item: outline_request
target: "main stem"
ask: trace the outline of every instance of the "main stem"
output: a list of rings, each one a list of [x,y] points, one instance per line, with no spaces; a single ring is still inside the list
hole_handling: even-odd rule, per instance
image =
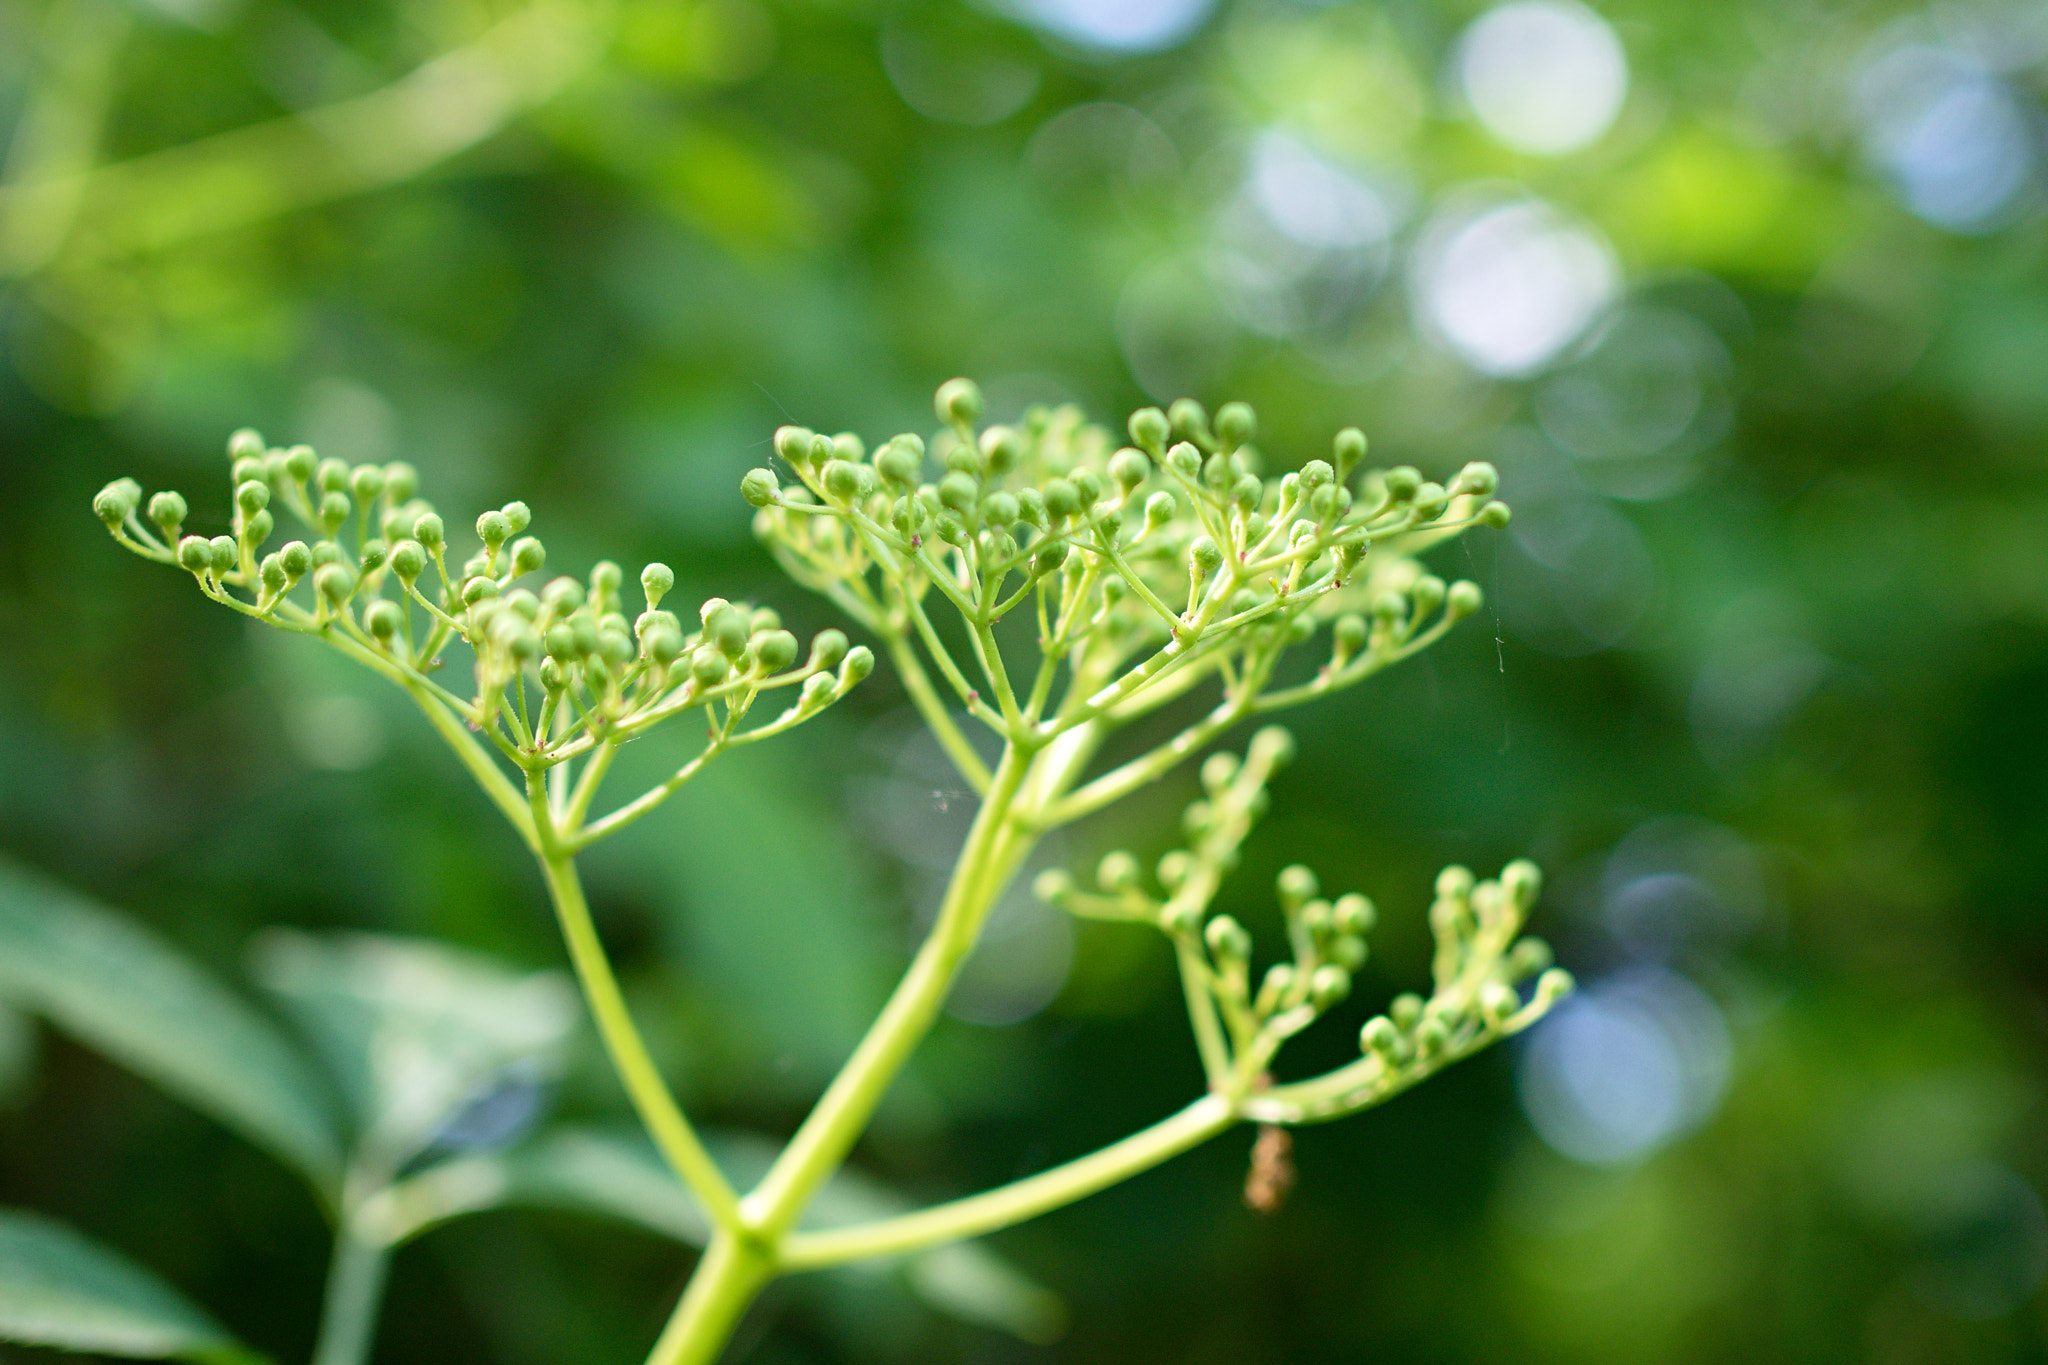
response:
[[[345,1216],[336,1235],[312,1365],[362,1365],[369,1357],[388,1267],[389,1247],[359,1238]]]

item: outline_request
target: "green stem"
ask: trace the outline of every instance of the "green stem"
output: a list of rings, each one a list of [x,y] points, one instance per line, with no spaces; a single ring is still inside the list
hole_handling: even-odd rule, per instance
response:
[[[933,928],[882,1012],[763,1181],[744,1203],[747,1224],[773,1238],[788,1229],[813,1193],[835,1171],[858,1138],[886,1090],[933,1023],[960,966],[973,947],[987,910],[1034,839],[1012,828],[1013,803],[1032,764],[1014,744],[1006,747],[960,859]]]
[[[538,774],[528,777],[534,818],[546,832],[540,862],[577,977],[611,1061],[641,1120],[671,1166],[695,1194],[717,1226],[730,1230],[741,1226],[737,1197],[670,1093],[635,1026],[592,921],[571,854],[552,836],[543,781]]]
[[[982,1235],[1059,1208],[1159,1164],[1219,1134],[1238,1120],[1231,1099],[1213,1094],[1201,1098],[1172,1117],[1084,1157],[993,1190],[877,1223],[827,1231],[793,1234],[784,1239],[781,1261],[785,1270],[801,1270],[905,1252]]]
[[[712,1238],[678,1305],[647,1359],[647,1365],[714,1365],[743,1314],[778,1267],[758,1244],[722,1230]]]
[[[389,1247],[358,1237],[345,1220],[336,1237],[322,1309],[319,1335],[311,1365],[364,1365],[374,1344],[375,1328],[388,1268]]]

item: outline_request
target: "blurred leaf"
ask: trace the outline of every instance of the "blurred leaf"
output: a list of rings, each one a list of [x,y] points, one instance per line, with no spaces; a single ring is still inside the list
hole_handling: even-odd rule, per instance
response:
[[[560,1066],[561,1048],[580,1016],[575,990],[559,972],[519,973],[483,957],[425,940],[354,935],[322,939],[290,930],[269,930],[252,946],[256,976],[292,1008],[334,1068],[359,1118],[362,1160],[389,1171],[445,1136],[456,1146],[510,1136],[485,1111],[508,1108],[516,1129],[534,1108],[517,1102],[519,1094],[552,1077]]]
[[[259,1360],[203,1312],[149,1272],[61,1224],[31,1213],[0,1209],[0,1340],[132,1358],[230,1362]]]
[[[337,1186],[342,1154],[325,1088],[310,1063],[262,1016],[144,927],[50,882],[0,861],[0,996],[52,1022],[293,1165],[330,1190]]]
[[[634,1132],[561,1128],[514,1152],[449,1160],[387,1189],[366,1203],[359,1220],[365,1229],[394,1245],[461,1214],[510,1205],[562,1208],[610,1216],[693,1245],[703,1245],[710,1229],[700,1209],[642,1136]],[[928,1306],[955,1319],[1002,1330],[1033,1343],[1053,1340],[1063,1331],[1067,1312],[1059,1299],[981,1245],[969,1242],[934,1248],[902,1259],[907,1285]],[[804,1227],[831,1227],[871,1221],[912,1211],[917,1205],[870,1177],[844,1169],[818,1193]],[[770,1140],[750,1133],[709,1134],[706,1141],[735,1186],[749,1189],[765,1175],[778,1150]],[[871,1262],[838,1268],[827,1274],[870,1276],[878,1267]]]

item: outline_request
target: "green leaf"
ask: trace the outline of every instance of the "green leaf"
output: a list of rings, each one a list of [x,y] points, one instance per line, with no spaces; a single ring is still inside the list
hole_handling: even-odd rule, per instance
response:
[[[0,1340],[129,1358],[224,1362],[258,1360],[207,1315],[147,1271],[59,1223],[31,1213],[0,1209]]]
[[[394,1244],[462,1214],[511,1205],[572,1209],[617,1218],[690,1245],[703,1245],[709,1225],[700,1208],[644,1138],[635,1132],[563,1127],[515,1151],[448,1161],[388,1188],[366,1203],[358,1224]],[[1003,1330],[1030,1342],[1051,1342],[1065,1329],[1066,1311],[1060,1299],[976,1242],[936,1247],[901,1259],[905,1285],[932,1309],[960,1320]],[[872,1221],[911,1211],[913,1202],[858,1171],[842,1170],[818,1193],[804,1226],[832,1227]],[[706,1137],[721,1166],[740,1189],[751,1187],[767,1172],[778,1148],[757,1134],[722,1133]],[[827,1275],[873,1277],[877,1267],[871,1263],[834,1268]]]
[[[0,860],[0,998],[39,1015],[296,1167],[330,1192],[338,1187],[342,1151],[327,1091],[312,1063],[264,1016],[144,926],[18,867]]]
[[[466,1140],[449,1141],[454,1121],[521,1089],[531,1093],[561,1066],[563,1046],[582,1016],[575,989],[560,971],[522,973],[482,956],[431,941],[368,935],[317,937],[289,930],[269,930],[252,945],[255,974],[297,1014],[341,1081],[359,1119],[359,1158],[373,1168],[392,1170],[438,1141],[450,1146],[470,1145]],[[512,1116],[514,1128],[534,1112],[531,1104]]]

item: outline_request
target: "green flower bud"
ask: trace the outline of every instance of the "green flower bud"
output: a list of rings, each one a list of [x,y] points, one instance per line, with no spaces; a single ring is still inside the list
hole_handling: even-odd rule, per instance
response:
[[[552,658],[568,661],[572,661],[582,656],[585,651],[581,648],[578,632],[567,622],[559,622],[547,630],[543,638],[545,652]]]
[[[1189,563],[1191,572],[1198,581],[1206,580],[1220,568],[1223,561],[1223,552],[1214,540],[1205,534],[1194,538],[1189,550]]]
[[[1227,966],[1241,965],[1248,960],[1252,947],[1249,933],[1230,915],[1220,915],[1210,921],[1204,932],[1204,937],[1211,952],[1218,962]]]
[[[872,650],[864,645],[854,647],[848,654],[839,669],[839,680],[841,688],[850,688],[865,679],[872,671],[875,662]]]
[[[1201,765],[1199,776],[1202,786],[1212,795],[1219,795],[1230,783],[1240,770],[1241,765],[1237,755],[1224,751],[1220,751],[1210,755]]]
[[[1442,1019],[1436,1016],[1429,1016],[1422,1019],[1414,1031],[1414,1044],[1417,1052],[1424,1057],[1431,1057],[1442,1052],[1450,1040],[1449,1031]]]
[[[1178,438],[1185,440],[1198,440],[1208,433],[1208,416],[1202,405],[1192,398],[1182,398],[1174,401],[1169,407],[1167,415],[1174,433]]]
[[[1361,936],[1370,932],[1376,924],[1376,912],[1373,903],[1364,895],[1353,892],[1340,897],[1332,906],[1331,921],[1334,928],[1340,933],[1353,936]]]
[[[1096,882],[1102,891],[1114,894],[1137,889],[1141,880],[1141,869],[1136,857],[1126,850],[1113,850],[1101,859],[1096,870]]]
[[[1431,521],[1443,515],[1448,505],[1448,495],[1440,485],[1430,482],[1420,486],[1415,495],[1414,504],[1417,517],[1424,521]]]
[[[93,499],[94,514],[110,529],[117,528],[136,510],[141,501],[142,489],[133,478],[123,478],[107,484]]]
[[[274,552],[263,558],[258,567],[259,578],[265,593],[272,596],[282,593],[289,586],[290,578],[279,553]]]
[[[728,605],[717,610],[706,624],[706,640],[729,660],[737,660],[745,651],[749,636],[747,619],[742,612]]]
[[[438,552],[445,544],[445,530],[442,518],[433,513],[425,513],[416,520],[413,527],[413,537],[430,553]]]
[[[874,466],[879,475],[891,485],[901,489],[914,488],[921,471],[922,451],[913,451],[900,437],[893,440],[880,450],[875,457]]]
[[[397,460],[383,466],[384,491],[393,503],[402,503],[416,496],[419,485],[417,470],[411,464]]]
[[[356,575],[346,566],[339,563],[330,563],[319,567],[314,576],[315,590],[332,604],[338,606],[347,601],[354,591],[356,584]]]
[[[1403,619],[1407,612],[1407,599],[1397,592],[1388,591],[1377,595],[1372,604],[1373,615],[1384,622],[1392,623]]]
[[[1172,520],[1177,510],[1174,494],[1167,490],[1159,490],[1149,496],[1144,506],[1144,520],[1147,531],[1155,531]]]
[[[546,558],[545,548],[537,538],[526,536],[513,543],[512,552],[511,572],[515,576],[538,571],[544,566]]]
[[[397,603],[387,599],[379,598],[368,605],[363,614],[363,624],[372,635],[381,640],[390,640],[401,628],[403,615],[402,610]]]
[[[1425,1002],[1420,996],[1413,993],[1404,993],[1394,998],[1389,1007],[1389,1013],[1396,1026],[1403,1031],[1413,1029],[1425,1012]]]
[[[531,523],[532,516],[530,508],[523,501],[515,500],[504,504],[500,511],[507,521],[511,534],[516,535],[526,530]]]
[[[480,515],[475,525],[476,533],[488,549],[494,551],[506,541],[512,533],[510,522],[502,511],[489,511]]]
[[[350,474],[349,486],[357,503],[367,506],[383,494],[385,486],[385,473],[382,467],[366,464],[357,466]]]
[[[544,690],[551,695],[563,692],[567,685],[567,676],[561,663],[556,657],[549,656],[542,659],[538,670],[539,680]]]
[[[346,523],[352,508],[348,495],[339,491],[330,491],[323,494],[319,502],[316,519],[324,534],[331,537]]]
[[[244,515],[251,515],[266,508],[271,496],[271,491],[267,483],[251,480],[242,483],[237,487],[235,496],[237,505]]]
[[[189,571],[198,574],[210,572],[212,560],[210,544],[205,537],[195,535],[183,538],[177,545],[177,556],[179,564]]]
[[[361,570],[366,574],[382,568],[387,558],[386,547],[382,541],[373,539],[364,543],[361,549],[359,559]]]
[[[649,658],[665,666],[680,656],[684,647],[684,638],[679,629],[664,623],[659,623],[642,633],[642,644]]]
[[[1500,883],[1514,909],[1525,915],[1535,904],[1540,894],[1542,878],[1540,870],[1535,863],[1527,859],[1518,859],[1509,863],[1501,872]]]
[[[393,572],[403,584],[410,587],[425,569],[427,558],[424,548],[417,540],[400,540],[390,551],[389,562]]]
[[[1516,979],[1523,979],[1539,974],[1553,963],[1553,954],[1550,945],[1543,939],[1531,936],[1523,938],[1516,942],[1509,956],[1509,970]]]
[[[189,512],[185,499],[175,491],[165,490],[151,496],[148,505],[148,515],[161,531],[167,541],[176,541],[178,528]]]
[[[638,652],[633,641],[621,623],[609,623],[600,628],[598,653],[611,665],[622,666],[632,661]]]
[[[1111,457],[1108,468],[1111,479],[1127,495],[1143,484],[1150,474],[1150,464],[1145,455],[1137,449],[1126,447]]]
[[[1341,510],[1340,490],[1329,483],[1315,489],[1308,497],[1308,510],[1317,522],[1326,524],[1334,520]]]
[[[862,468],[844,459],[832,459],[825,464],[821,479],[828,495],[839,502],[849,502],[859,494],[862,481]]]
[[[1077,515],[1082,509],[1083,504],[1081,491],[1074,482],[1064,478],[1053,478],[1043,487],[1042,494],[1048,517],[1055,520]]]
[[[344,555],[338,544],[328,541],[315,542],[310,552],[314,567],[343,561]]]
[[[1481,1014],[1489,1024],[1497,1027],[1520,1008],[1520,998],[1513,988],[1498,980],[1484,982],[1478,993],[1478,1002]]]
[[[1391,1020],[1384,1016],[1375,1016],[1362,1028],[1360,1038],[1361,1050],[1379,1056],[1384,1062],[1395,1063],[1404,1060],[1405,1044],[1400,1031]]]
[[[1436,897],[1445,900],[1463,900],[1471,895],[1475,881],[1473,874],[1465,867],[1456,864],[1446,866],[1439,874],[1435,884]]]
[[[1006,491],[999,490],[989,494],[984,500],[982,509],[986,523],[996,528],[1006,528],[1016,524],[1020,516],[1020,505],[1016,496]]]
[[[781,628],[782,620],[778,612],[769,607],[761,607],[753,610],[748,619],[749,633],[755,636],[762,632],[775,630]]]
[[[350,468],[343,460],[330,457],[320,461],[314,473],[316,484],[324,492],[341,492],[346,490],[349,484]]]
[[[1347,614],[1338,618],[1333,627],[1334,650],[1340,658],[1347,659],[1355,655],[1364,644],[1367,636],[1367,628],[1364,619],[1356,614]]]
[[[1293,966],[1287,963],[1276,963],[1264,974],[1257,998],[1257,1007],[1261,1013],[1274,1009],[1285,996],[1291,992],[1296,984],[1297,974]]]
[[[1300,908],[1299,917],[1303,927],[1317,943],[1321,943],[1329,937],[1332,925],[1332,907],[1328,901],[1320,899],[1311,899]]]
[[[673,570],[665,564],[656,562],[645,565],[640,576],[640,580],[647,606],[651,610],[657,608],[661,599],[674,587],[675,577]]]
[[[231,460],[244,458],[264,456],[266,450],[266,444],[261,434],[252,428],[245,427],[232,433],[227,441],[227,454]]]
[[[1475,614],[1483,604],[1483,595],[1478,585],[1468,580],[1461,580],[1451,585],[1446,598],[1446,613],[1454,619],[1461,619]]]
[[[814,710],[828,703],[836,690],[836,680],[830,673],[820,672],[812,675],[806,679],[801,689],[799,704],[803,710]]]
[[[1448,490],[1454,496],[1469,494],[1488,498],[1499,488],[1499,473],[1492,464],[1481,461],[1468,462],[1453,481]]]
[[[982,414],[984,407],[983,397],[977,385],[965,378],[957,378],[946,381],[935,393],[934,408],[939,420],[960,427],[970,427]]]
[[[583,605],[585,598],[583,585],[573,577],[562,576],[548,582],[542,593],[542,602],[557,616],[566,616],[574,612]]]
[[[505,607],[518,614],[521,618],[530,623],[537,619],[540,607],[539,598],[529,590],[522,588],[512,591],[503,598]]]
[[[270,535],[274,529],[274,519],[268,510],[259,510],[245,518],[240,537],[253,547],[260,546]]]
[[[234,538],[226,535],[212,538],[209,544],[210,565],[217,578],[233,571],[239,560],[239,546]]]
[[[1023,456],[1025,449],[1023,438],[1012,428],[998,425],[989,428],[981,434],[979,445],[985,468],[992,474],[1001,475],[1015,468]]]
[[[311,549],[302,541],[295,540],[287,543],[279,549],[279,558],[288,575],[294,580],[304,577],[313,568],[313,557]]]
[[[468,579],[461,585],[460,598],[466,605],[473,606],[486,599],[497,596],[499,592],[498,584],[487,575],[479,575]]]
[[[1315,968],[1310,977],[1310,998],[1317,1010],[1325,1010],[1349,996],[1352,984],[1350,973],[1342,967],[1332,963],[1326,963]]]
[[[618,592],[623,578],[623,572],[619,565],[609,560],[601,560],[593,565],[589,577],[592,599],[607,601],[613,600]]]
[[[1420,472],[1409,466],[1400,466],[1387,471],[1384,477],[1384,485],[1389,498],[1396,506],[1412,501],[1423,484]]]
[[[1476,516],[1480,524],[1497,530],[1506,527],[1511,519],[1511,510],[1508,504],[1498,501],[1491,501],[1484,505]]]
[[[938,497],[943,506],[964,516],[972,511],[979,497],[980,489],[979,481],[970,474],[953,470],[938,483]]]
[[[1164,450],[1167,440],[1171,432],[1171,424],[1166,414],[1156,407],[1146,407],[1133,412],[1128,422],[1128,431],[1134,445],[1157,459]]]
[[[1535,991],[1535,1003],[1546,1010],[1557,1001],[1575,989],[1575,982],[1571,973],[1565,969],[1554,967],[1543,972],[1538,979]]]
[[[1333,460],[1336,478],[1339,483],[1347,481],[1351,473],[1363,459],[1367,451],[1368,443],[1365,434],[1356,427],[1346,427],[1336,433],[1333,443]]]
[[[1445,600],[1446,586],[1442,580],[1432,575],[1421,575],[1410,585],[1409,594],[1417,616],[1425,617],[1433,613]]]
[[[843,633],[835,629],[827,629],[815,635],[808,665],[816,670],[828,670],[836,667],[848,652],[849,642]]]
[[[313,475],[316,467],[316,454],[312,447],[300,443],[284,450],[284,467],[288,476],[296,483],[303,483]]]
[[[1057,868],[1044,870],[1035,877],[1032,886],[1033,893],[1039,900],[1058,906],[1074,889],[1074,879],[1065,871]]]
[[[238,458],[233,461],[231,467],[231,484],[236,485],[250,481],[263,481],[266,477],[266,459],[261,455]]]
[[[713,596],[700,604],[698,615],[700,623],[708,630],[712,621],[717,614],[731,606],[726,598]]]
[[[795,662],[799,649],[799,643],[795,635],[785,630],[771,630],[760,637],[755,646],[755,658],[762,672],[772,674],[788,669]]]
[[[813,434],[809,429],[792,425],[787,425],[777,429],[773,438],[773,448],[779,456],[793,466],[801,467],[808,462]]]
[[[1254,475],[1246,474],[1239,478],[1230,490],[1230,499],[1243,513],[1250,513],[1257,508],[1264,494],[1264,483]]]
[[[1354,973],[1364,965],[1369,955],[1366,942],[1360,937],[1349,935],[1338,935],[1330,946],[1331,955],[1338,965]]]
[[[1251,440],[1256,432],[1256,416],[1250,405],[1240,401],[1226,403],[1219,408],[1216,415],[1216,432],[1223,446],[1233,449]]]
[[[1314,898],[1318,892],[1319,882],[1312,870],[1303,865],[1295,864],[1282,869],[1277,878],[1276,883],[1279,898],[1290,911],[1298,911],[1304,903]]]
[[[1248,750],[1248,758],[1269,768],[1278,768],[1292,761],[1295,751],[1295,744],[1290,732],[1278,725],[1264,727],[1254,735]]]
[[[779,481],[773,471],[765,468],[756,468],[751,470],[742,478],[740,486],[743,498],[751,505],[757,507],[766,507],[777,501],[779,494]]]
[[[1193,865],[1192,855],[1187,850],[1171,850],[1160,858],[1155,870],[1156,878],[1162,887],[1170,893],[1176,892],[1184,883]]]
[[[1195,446],[1184,441],[1176,444],[1165,453],[1164,463],[1184,478],[1191,481],[1200,477],[1203,466],[1201,454]]]

